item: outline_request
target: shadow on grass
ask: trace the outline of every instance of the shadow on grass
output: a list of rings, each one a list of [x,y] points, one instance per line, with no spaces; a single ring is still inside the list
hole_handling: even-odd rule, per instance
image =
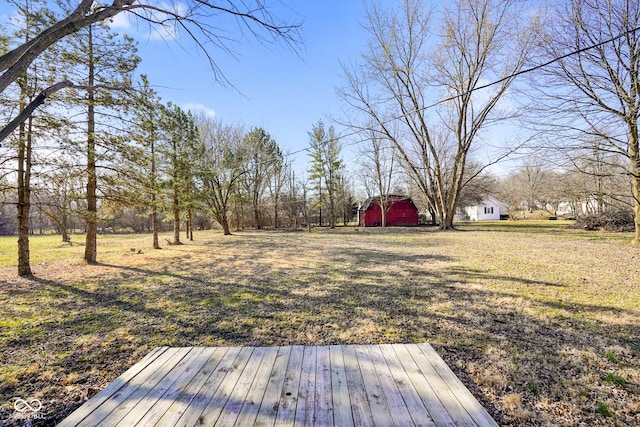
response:
[[[92,390],[117,376],[155,346],[302,345],[430,342],[500,424],[540,424],[558,421],[541,411],[531,411],[544,396],[551,406],[563,407],[567,424],[583,422],[606,423],[606,419],[582,409],[623,394],[637,400],[639,384],[631,377],[608,385],[607,374],[638,368],[640,329],[637,312],[596,305],[540,301],[511,287],[562,288],[561,284],[493,274],[460,266],[454,257],[412,250],[385,249],[371,234],[353,241],[343,232],[321,259],[302,257],[297,267],[288,267],[266,257],[268,253],[285,262],[336,236],[324,235],[310,241],[300,234],[307,247],[299,247],[273,233],[251,233],[215,245],[217,257],[192,259],[180,264],[180,257],[156,268],[102,263],[114,274],[76,283],[34,278],[29,288],[0,291],[0,297],[15,304],[10,315],[23,318],[19,325],[4,331],[1,336],[2,362],[11,365],[2,375],[2,398],[42,391],[46,400],[58,402],[51,418],[57,420],[92,394]],[[517,409],[505,409],[495,395],[518,394],[522,402]],[[631,409],[615,406],[616,420],[624,420]],[[68,386],[85,392],[64,398]],[[592,320],[604,316],[619,318],[606,324]],[[504,283],[504,289],[489,288],[486,283]],[[232,248],[244,255],[223,254]]]

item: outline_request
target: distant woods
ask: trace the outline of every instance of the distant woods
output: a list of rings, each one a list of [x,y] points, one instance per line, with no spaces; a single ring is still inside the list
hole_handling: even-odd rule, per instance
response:
[[[362,25],[368,38],[360,56],[343,65],[344,82],[339,92],[347,111],[340,119],[370,144],[361,151],[362,166],[360,174],[370,197],[395,188],[405,188],[441,229],[451,229],[462,207],[477,203],[486,193],[500,193],[512,210],[535,209],[581,213],[614,210],[630,211],[635,219],[633,244],[640,245],[640,134],[638,126],[640,107],[640,3],[621,0],[571,0],[552,2],[543,8],[541,4],[508,0],[455,0],[434,6],[420,0],[408,0],[392,4],[385,2],[370,4]],[[533,162],[542,164],[547,188],[533,197],[526,187],[535,184],[525,178]],[[489,172],[493,166],[507,159],[517,159],[509,165],[510,176],[500,180]]]
[[[227,209],[232,206],[236,212],[254,211],[254,225],[270,224],[264,199],[265,187],[282,192],[286,167],[275,141],[271,140],[270,154],[264,156],[249,146],[249,139],[236,147],[226,141],[207,141],[199,131],[193,114],[159,98],[148,78],[135,72],[139,61],[135,40],[110,31],[108,20],[120,13],[154,26],[181,31],[198,46],[209,60],[213,79],[225,80],[207,48],[231,52],[228,35],[220,39],[220,26],[253,36],[264,42],[282,42],[296,50],[299,25],[286,23],[261,0],[233,3],[221,7],[212,2],[187,0],[188,6],[173,4],[151,5],[133,0],[118,1],[105,6],[89,0],[51,4],[40,0],[15,2],[14,14],[0,37],[0,113],[3,125],[0,153],[0,235],[18,234],[18,275],[32,275],[29,254],[29,235],[56,232],[68,243],[75,232],[84,233],[85,262],[96,263],[98,259],[97,234],[107,232],[153,232],[153,248],[161,248],[158,232],[173,229],[173,237],[167,243],[180,244],[185,239],[193,239],[193,229],[212,227],[210,218],[219,219],[207,198],[207,179],[227,174],[229,165],[233,163],[248,186],[221,184],[229,195]],[[247,153],[254,153],[253,160],[265,165],[259,177],[249,179],[250,157]],[[210,151],[220,152],[226,160],[220,164],[205,162],[213,157]],[[245,218],[231,216],[237,227],[245,227]],[[271,185],[273,174],[277,169],[280,185]],[[277,167],[266,166],[275,162]]]
[[[139,61],[134,40],[114,34],[107,26],[97,23],[83,28],[38,57],[3,94],[0,111],[7,120],[22,109],[42,90],[63,77],[72,79],[75,83],[65,90],[53,94],[44,107],[35,110],[4,142],[0,154],[0,235],[18,235],[18,274],[25,276],[32,274],[29,256],[29,237],[35,234],[59,233],[63,242],[70,242],[75,234],[82,234],[85,262],[96,263],[99,259],[97,236],[102,233],[151,233],[150,247],[161,249],[165,244],[178,245],[194,238],[194,231],[219,226],[225,234],[248,228],[311,226],[310,220],[320,225],[334,225],[338,216],[348,222],[353,216],[355,198],[345,179],[338,180],[339,148],[336,140],[331,143],[332,168],[328,171],[333,178],[302,172],[297,175],[279,144],[265,129],[223,122],[203,114],[196,115],[160,98],[148,76],[135,74]],[[26,8],[6,42],[28,42],[54,20],[45,8],[33,10]],[[324,184],[313,189],[310,181],[322,179]],[[324,205],[331,207],[324,221],[321,212]],[[162,232],[172,232],[172,238],[159,238]],[[325,171],[322,151],[318,170]],[[327,140],[317,141],[322,148]]]
[[[116,232],[151,232],[150,247],[162,248],[161,232],[172,232],[167,244],[180,244],[195,237],[193,231],[218,226],[227,234],[246,228],[333,226],[353,220],[362,197],[400,193],[410,195],[427,218],[442,229],[451,229],[463,206],[479,202],[488,193],[499,195],[515,219],[517,211],[548,210],[553,216],[562,211],[575,215],[619,210],[634,215],[635,243],[640,245],[640,74],[640,4],[621,0],[568,0],[551,4],[548,10],[515,0],[456,0],[431,9],[421,0],[369,5],[361,25],[368,36],[360,56],[344,66],[344,82],[338,90],[344,109],[340,122],[354,140],[345,141],[333,126],[310,120],[305,156],[308,166],[303,172],[292,167],[292,159],[267,129],[231,123],[187,111],[157,96],[151,78],[136,72],[139,61],[134,40],[113,33],[104,21],[126,10],[156,26],[157,12],[189,34],[197,46],[230,50],[212,22],[223,16],[262,41],[272,38],[295,45],[297,26],[281,24],[261,0],[240,2],[225,10],[208,1],[185,0],[194,8],[157,8],[134,0],[116,1],[109,8],[84,0],[52,11],[43,0],[25,0],[16,9],[15,18],[0,37],[0,114],[3,124],[14,123],[0,150],[0,234],[18,235],[18,274],[30,276],[29,235],[56,232],[67,243],[75,233],[83,233],[86,263],[98,262],[97,234]],[[526,160],[513,164],[507,177],[498,178],[489,173],[493,166],[515,154]],[[361,155],[347,163],[341,149],[358,144]],[[224,80],[209,53],[214,78]]]

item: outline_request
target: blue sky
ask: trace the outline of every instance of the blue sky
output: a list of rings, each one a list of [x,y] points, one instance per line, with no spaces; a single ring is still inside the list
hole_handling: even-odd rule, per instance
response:
[[[240,43],[230,45],[235,57],[219,49],[210,49],[210,53],[225,76],[234,87],[216,81],[203,52],[199,51],[190,40],[182,35],[177,40],[156,38],[137,32],[139,54],[142,59],[139,71],[147,75],[163,99],[193,110],[207,111],[225,122],[239,123],[249,127],[263,127],[280,145],[284,152],[299,151],[308,145],[308,132],[319,119],[330,125],[330,118],[341,110],[335,87],[342,85],[342,72],[340,63],[352,61],[362,50],[366,39],[360,25],[366,4],[361,1],[332,1],[306,1],[272,2],[276,14],[280,12],[285,19],[302,23],[301,34],[302,43],[296,53],[284,44],[264,44],[249,36]],[[299,170],[305,170],[308,156],[304,153],[292,155]],[[345,148],[345,155],[348,159],[352,154]]]
[[[112,28],[116,31],[132,35],[138,42],[138,53],[142,60],[138,72],[147,75],[151,84],[163,99],[195,112],[204,111],[223,121],[242,124],[248,128],[263,127],[280,145],[284,152],[299,151],[308,145],[308,132],[320,118],[328,125],[331,118],[341,110],[335,88],[342,82],[340,61],[349,62],[361,52],[366,39],[360,26],[365,8],[365,1],[316,0],[310,1],[281,0],[267,2],[275,16],[289,22],[301,22],[301,44],[295,52],[283,43],[262,43],[248,34],[242,36],[236,28],[229,34],[242,40],[229,45],[234,57],[220,49],[212,48],[208,51],[231,85],[224,85],[216,80],[205,55],[186,34],[150,34],[148,25],[139,25],[122,14],[117,16]],[[4,23],[16,12],[3,0],[0,4],[0,22]],[[308,156],[304,153],[292,155],[299,171],[305,170]],[[349,152],[345,150],[345,157],[350,157]]]
[[[285,153],[298,152],[290,157],[297,172],[308,170],[309,155],[299,151],[308,146],[308,133],[320,118],[329,126],[332,117],[340,117],[341,105],[335,89],[343,85],[342,63],[355,62],[365,47],[367,36],[361,26],[367,4],[365,0],[311,0],[307,1],[285,0],[267,2],[275,15],[287,22],[301,22],[301,44],[295,52],[283,44],[264,44],[247,34],[242,35],[236,28],[229,35],[240,40],[228,46],[234,55],[214,47],[208,51],[231,84],[226,86],[216,79],[203,52],[184,34],[167,32],[161,36],[157,33],[149,33],[149,25],[140,25],[120,14],[112,25],[113,30],[133,36],[138,42],[138,53],[142,60],[138,71],[146,76],[165,102],[169,101],[193,112],[204,111],[225,122],[242,124],[248,128],[262,127],[275,139]],[[358,148],[352,144],[358,137],[343,138],[343,156],[347,164],[351,164]],[[5,2],[0,2],[0,21],[5,22],[13,12]],[[231,29],[227,22],[220,25],[224,30]],[[338,135],[345,131],[336,124]]]

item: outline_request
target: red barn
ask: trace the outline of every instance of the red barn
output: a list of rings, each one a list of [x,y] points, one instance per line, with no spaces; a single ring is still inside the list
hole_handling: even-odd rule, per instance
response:
[[[406,196],[390,195],[387,198],[388,202],[386,218],[386,225],[391,226],[418,226],[418,210],[416,206],[410,198]],[[359,210],[359,224],[366,227],[382,225],[382,213],[380,205],[380,197],[371,197],[364,202]]]

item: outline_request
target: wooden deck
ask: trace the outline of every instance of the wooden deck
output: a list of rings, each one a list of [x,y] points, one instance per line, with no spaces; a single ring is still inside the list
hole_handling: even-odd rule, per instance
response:
[[[233,426],[313,426],[497,426],[494,421],[437,354],[429,344],[386,344],[382,345],[255,347],[204,348],[200,347],[176,348],[157,348],[64,420],[60,426],[135,426]]]

